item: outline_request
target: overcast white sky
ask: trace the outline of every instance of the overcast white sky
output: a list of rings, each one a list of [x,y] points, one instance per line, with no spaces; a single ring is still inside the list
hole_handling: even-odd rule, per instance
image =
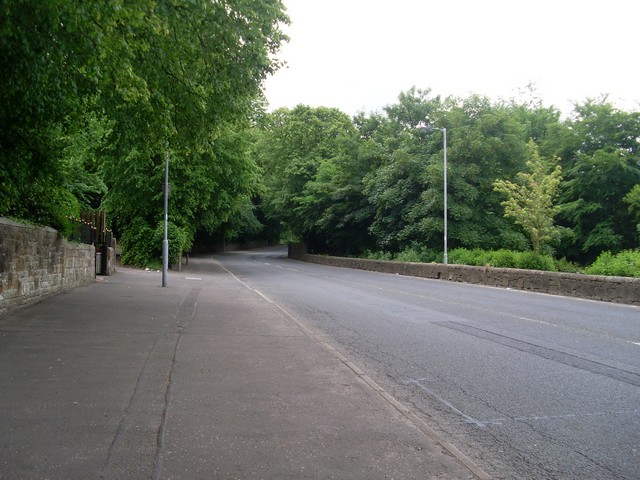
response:
[[[494,98],[512,98],[532,81],[545,105],[554,105],[568,115],[572,102],[607,93],[610,100],[620,107],[632,111],[640,110],[640,0],[532,0],[283,0],[293,24],[286,30],[291,39],[284,47],[280,56],[289,64],[266,81],[265,92],[271,109],[300,105],[337,107],[349,115],[362,111],[369,113],[396,102],[399,93],[413,86],[424,89],[431,88],[433,94],[466,96],[473,92]]]

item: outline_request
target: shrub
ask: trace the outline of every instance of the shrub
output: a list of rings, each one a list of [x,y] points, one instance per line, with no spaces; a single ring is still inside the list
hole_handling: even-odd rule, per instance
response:
[[[419,245],[415,245],[415,246],[407,248],[395,256],[394,259],[398,261],[407,262],[428,263],[432,262],[437,261],[439,255],[435,251],[425,247]]]
[[[448,259],[451,264],[479,266],[489,265],[498,268],[515,268],[546,271],[556,271],[568,273],[582,273],[582,268],[578,265],[569,261],[565,258],[554,260],[552,256],[538,253],[531,251],[521,252],[504,249],[493,251],[488,251],[477,248],[471,250],[464,248],[457,248],[449,251]],[[584,273],[595,275],[607,275],[611,276],[640,277],[640,249],[623,251],[616,255],[604,251],[592,265],[584,269]],[[426,263],[443,261],[443,254],[420,245],[414,245],[395,255],[389,252],[379,252],[365,251],[361,258],[384,260],[395,260],[403,262],[409,262]],[[126,242],[129,238],[123,238],[123,247]]]
[[[370,250],[366,250],[360,257],[360,258],[376,260],[390,260],[394,259],[392,254],[388,252],[378,251],[374,252]]]
[[[169,265],[175,265],[180,261],[182,254],[185,250],[190,248],[191,244],[189,240],[189,234],[185,229],[178,226],[171,222],[168,222],[167,238],[169,245],[169,257],[168,261]],[[164,236],[164,224],[160,222],[154,233],[153,241],[155,245],[160,245],[160,255]]]
[[[455,264],[481,266],[487,265],[498,268],[514,268],[538,270],[551,271],[557,271],[554,259],[550,256],[537,253],[530,251],[524,252],[520,252],[504,249],[493,251],[488,251],[476,248],[477,249],[470,250],[463,248],[458,248],[451,251],[449,255],[449,259],[450,263]]]
[[[544,255],[531,251],[526,252],[520,252],[517,259],[517,268],[534,270],[551,271],[556,271],[556,264],[551,256]]]
[[[510,250],[502,249],[493,252],[489,252],[489,260],[487,263],[492,266],[499,268],[517,268],[518,258],[519,252],[515,252]]]
[[[475,266],[483,265],[484,255],[484,251],[480,249],[469,250],[465,248],[457,248],[452,250],[448,253],[448,257],[449,263],[453,264],[466,265],[477,265]]]
[[[442,263],[443,259],[443,252],[437,252],[433,250],[423,247],[420,251],[420,255],[421,261],[425,263],[438,262]]]
[[[556,269],[558,272],[571,273],[582,273],[583,269],[578,264],[571,262],[565,258],[555,260],[556,265]]]
[[[407,248],[401,252],[396,255],[395,260],[403,262],[422,262],[419,253],[415,249],[411,248]]]
[[[611,252],[607,251],[602,253],[593,264],[585,269],[585,273],[595,275],[606,275],[632,277],[640,277],[640,249],[635,250],[629,250],[621,252],[614,256]]]
[[[161,252],[161,246],[152,241],[155,232],[143,221],[134,221],[129,226],[122,234],[120,241],[121,253],[122,251],[121,260],[125,264],[143,267]]]

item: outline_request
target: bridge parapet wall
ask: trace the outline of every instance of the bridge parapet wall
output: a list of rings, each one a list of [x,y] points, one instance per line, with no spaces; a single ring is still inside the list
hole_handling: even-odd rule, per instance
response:
[[[417,263],[349,258],[307,254],[302,246],[296,245],[289,248],[289,258],[331,266],[366,270],[394,274],[474,284],[583,298],[594,300],[635,305],[640,305],[640,278],[601,276],[540,271],[532,270],[454,265]]]

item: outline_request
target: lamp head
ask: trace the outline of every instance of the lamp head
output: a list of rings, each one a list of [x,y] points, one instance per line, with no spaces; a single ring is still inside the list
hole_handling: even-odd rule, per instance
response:
[[[423,121],[421,121],[417,124],[416,128],[422,133],[426,132],[430,132],[434,130],[434,128],[432,125],[428,124]]]

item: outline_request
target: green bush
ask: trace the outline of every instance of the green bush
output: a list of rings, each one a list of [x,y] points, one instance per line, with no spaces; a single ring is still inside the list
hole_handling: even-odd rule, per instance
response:
[[[155,267],[159,261],[161,266],[162,247],[162,243],[164,236],[164,225],[161,221],[155,230],[150,227],[146,222],[140,220],[133,223],[124,231],[120,242],[122,253],[121,259],[124,264],[132,265],[140,267]],[[190,247],[189,235],[187,231],[169,222],[168,227],[169,255],[169,264],[174,265],[179,261],[183,251]]]
[[[448,260],[450,264],[469,265],[482,266],[486,263],[487,257],[486,252],[483,250],[478,248],[471,250],[464,248],[457,248],[452,250],[448,254]]]
[[[473,249],[457,248],[449,251],[448,260],[450,264],[481,266],[487,265],[497,268],[514,268],[547,271],[556,271],[568,273],[583,273],[580,266],[565,259],[554,260],[552,256],[529,251],[522,252],[504,249],[489,251],[477,248]],[[583,271],[587,274],[634,277],[640,277],[640,249],[624,251],[614,256],[609,252],[602,253],[594,263]],[[397,253],[366,251],[361,258],[424,263],[437,262],[441,263],[443,259],[443,254],[419,245],[415,245]]]
[[[417,245],[416,246],[410,247],[395,255],[394,259],[398,261],[407,262],[428,263],[435,262],[438,258],[438,254],[434,251],[425,247]]]
[[[569,273],[582,273],[583,269],[578,264],[571,262],[565,258],[555,260],[556,265],[556,269],[558,272]]]
[[[513,268],[528,269],[550,271],[557,271],[558,269],[554,260],[550,255],[543,255],[531,251],[519,252],[505,249],[501,249],[496,251],[488,251],[477,248],[471,250],[463,248],[457,248],[449,252],[449,263],[454,264],[478,266],[483,266],[487,265],[497,268]]]
[[[443,259],[443,252],[437,252],[433,250],[426,248],[422,248],[420,251],[421,261],[425,263],[438,262],[442,263]]]
[[[419,252],[412,248],[407,248],[395,256],[395,260],[402,262],[421,262]]]
[[[608,251],[602,253],[593,264],[585,269],[585,273],[595,275],[623,276],[628,277],[640,277],[640,249],[635,250],[629,250],[621,252],[615,255]]]
[[[169,245],[169,265],[174,265],[179,262],[183,252],[191,246],[189,233],[183,228],[179,227],[171,222],[168,222],[167,237]],[[164,237],[164,223],[159,223],[153,238],[153,243],[160,246],[160,255],[162,255],[162,244]]]
[[[391,260],[393,259],[393,255],[389,252],[377,251],[366,250],[360,257],[361,258],[375,260]]]
[[[518,256],[520,252],[516,252],[509,250],[504,249],[500,249],[500,250],[489,252],[489,259],[488,264],[494,267],[501,268],[517,268]]]
[[[121,255],[121,259],[124,264],[145,267],[152,258],[157,257],[162,245],[155,245],[151,240],[154,235],[154,231],[144,222],[138,221],[133,223],[125,230],[124,230],[120,239]]]
[[[517,268],[534,270],[551,271],[556,271],[556,267],[554,259],[550,256],[541,254],[531,251],[519,252],[516,266]]]

